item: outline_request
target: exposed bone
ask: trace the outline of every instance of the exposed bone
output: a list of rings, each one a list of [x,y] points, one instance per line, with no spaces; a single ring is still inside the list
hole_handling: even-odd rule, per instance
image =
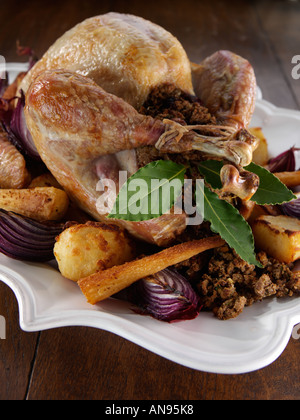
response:
[[[221,193],[222,194],[230,193],[240,198],[245,201],[250,200],[257,190],[259,186],[259,178],[257,175],[247,171],[240,171],[232,165],[224,165],[221,170],[220,175],[223,186]]]
[[[239,166],[246,166],[252,162],[253,152],[256,148],[258,143],[256,138],[244,129],[237,132],[235,128],[229,126],[213,125],[200,125],[182,126],[170,120],[162,120],[167,127],[165,131],[154,146],[159,150],[163,152],[178,153],[196,150],[208,155],[228,160]],[[205,133],[201,135],[201,131]]]

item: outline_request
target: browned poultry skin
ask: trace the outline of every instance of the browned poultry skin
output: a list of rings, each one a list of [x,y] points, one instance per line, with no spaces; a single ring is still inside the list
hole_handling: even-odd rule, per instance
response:
[[[45,72],[35,79],[27,93],[25,111],[26,121],[40,156],[57,180],[77,202],[81,208],[89,213],[97,220],[103,220],[103,215],[99,215],[96,204],[100,194],[96,191],[99,178],[99,167],[111,166],[114,170],[113,178],[118,168],[115,164],[109,166],[103,158],[105,155],[116,160],[120,152],[129,152],[146,145],[152,145],[168,153],[179,153],[192,150],[198,150],[208,155],[224,158],[238,165],[245,166],[251,162],[255,143],[252,138],[236,136],[235,129],[229,127],[228,134],[226,127],[205,125],[205,130],[211,129],[212,136],[202,135],[193,131],[193,129],[201,130],[201,126],[183,126],[173,121],[162,121],[140,114],[129,104],[120,98],[106,92],[90,79],[77,74],[61,70]],[[161,245],[166,245],[185,229],[185,215],[174,215],[170,214],[151,221],[137,223],[122,222],[130,232],[142,239]]]
[[[124,150],[128,150],[149,144],[154,145],[167,128],[161,121],[138,114],[133,107],[121,99],[107,93],[88,78],[64,71],[49,71],[37,78],[30,88],[27,94],[25,112],[27,124],[39,153],[49,169],[71,197],[75,199],[79,206],[90,214],[97,220],[103,220],[104,216],[98,213],[96,206],[100,193],[96,191],[99,178],[97,174],[97,161],[105,156],[114,163],[112,155]],[[138,223],[120,221],[130,232],[141,239],[161,245],[166,245],[186,228],[185,215],[174,215],[170,214],[157,219]],[[109,162],[113,169],[116,165]]]
[[[160,121],[140,114],[131,106],[120,98],[109,94],[90,79],[64,70],[45,72],[35,80],[28,93],[26,102],[27,114],[40,120],[49,139],[45,148],[43,141],[35,140],[41,150],[43,160],[47,158],[48,146],[63,149],[65,158],[73,158],[85,160],[109,154],[113,154],[120,151],[133,149],[143,145],[151,145],[156,143],[167,127]],[[72,137],[72,141],[67,141],[66,137]],[[32,127],[28,128],[32,131]]]
[[[110,12],[106,14],[89,18],[72,28],[56,41],[30,71],[21,84],[20,88],[26,93],[30,85],[39,74],[47,70],[63,69],[89,77],[106,91],[120,97],[137,109],[143,104],[154,87],[167,82],[171,83],[185,91],[193,93],[191,77],[190,64],[186,53],[179,41],[171,34],[163,28],[143,18],[131,15]]]
[[[194,89],[196,94],[210,111],[227,125],[231,125],[237,129],[247,128],[251,120],[255,106],[256,90],[256,80],[254,71],[250,63],[245,59],[229,51],[221,50],[206,58],[201,64],[192,64],[192,74]]]
[[[256,86],[253,70],[246,60],[229,52],[220,52],[207,59],[199,66],[193,65],[193,77],[197,93],[205,104],[224,122],[224,126],[182,126],[172,121],[160,121],[140,115],[136,110],[143,104],[152,89],[169,83],[193,96],[191,65],[183,48],[176,38],[159,26],[136,16],[111,13],[86,20],[69,31],[58,40],[28,74],[20,87],[26,92],[29,87],[26,102],[26,118],[28,126],[41,157],[53,174],[80,206],[98,220],[102,219],[97,210],[96,203],[100,195],[96,190],[98,180],[106,177],[117,181],[118,170],[126,170],[130,176],[138,170],[135,149],[145,145],[154,146],[164,153],[179,153],[196,150],[202,152],[204,156],[228,160],[239,167],[248,165],[252,159],[252,154],[258,142],[244,129],[252,115]],[[165,215],[160,218],[146,222],[136,223],[123,222],[128,230],[141,239],[164,246],[185,229],[185,215]]]
[[[26,186],[29,181],[30,177],[28,172],[26,168],[26,163],[24,158],[18,151],[10,142],[7,133],[0,128],[0,188],[5,189],[20,189]]]

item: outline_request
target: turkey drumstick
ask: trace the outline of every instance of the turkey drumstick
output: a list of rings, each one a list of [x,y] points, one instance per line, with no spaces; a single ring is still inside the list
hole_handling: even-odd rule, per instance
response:
[[[142,145],[156,143],[165,129],[165,125],[161,121],[141,115],[130,105],[118,97],[107,93],[91,80],[83,76],[65,71],[48,71],[41,75],[31,86],[26,96],[26,104],[25,111],[26,121],[41,158],[58,181],[83,210],[90,214],[97,220],[105,220],[105,215],[98,213],[97,202],[102,193],[96,190],[100,178],[107,177],[115,181],[119,169],[128,169],[120,166],[121,154]],[[119,221],[124,227],[136,237],[161,246],[166,245],[186,229],[186,217],[183,213],[179,215],[167,214],[159,218],[143,222],[133,222]],[[127,160],[129,172],[136,172],[137,168]],[[127,158],[128,154],[121,159]]]
[[[202,70],[197,69],[197,94],[205,88],[205,92],[217,92],[216,98],[226,102],[226,95],[233,94],[235,106],[225,110],[227,119],[220,115],[224,125],[193,125],[182,125],[170,120],[161,121],[137,112],[152,90],[166,84],[170,84],[191,96],[195,95],[192,83],[191,65],[183,48],[177,39],[161,27],[136,16],[112,13],[87,19],[66,33],[54,43],[42,58],[27,74],[20,87],[26,94],[26,121],[40,155],[49,169],[69,194],[86,211],[98,220],[104,219],[98,212],[96,204],[100,194],[97,190],[98,181],[106,177],[116,181],[119,170],[125,170],[131,175],[138,170],[136,151],[140,146],[150,145],[165,153],[179,153],[196,150],[207,156],[225,159],[239,167],[251,162],[256,141],[246,129],[246,125],[238,125],[231,122],[247,114],[247,119],[254,110],[248,105],[254,102],[255,78],[248,77],[251,66],[243,59],[229,52],[225,53],[228,60],[222,60],[223,55],[217,54],[212,60],[204,61],[203,68],[211,67],[202,78]],[[139,238],[160,245],[166,245],[186,228],[186,215],[167,214],[159,218],[144,222],[122,222],[129,231]],[[229,76],[227,86],[225,81],[220,88],[219,81],[225,70]],[[209,97],[204,95],[201,100],[205,106],[210,107]],[[228,62],[236,60],[239,65],[227,66]],[[248,103],[244,98],[249,94]],[[121,186],[116,182],[118,191]]]
[[[83,76],[62,70],[44,72],[34,81],[28,92],[26,100],[26,121],[42,159],[46,164],[49,159],[50,151],[60,154],[59,149],[64,159],[78,160],[82,162],[102,156],[136,148],[147,145],[154,145],[165,153],[178,153],[196,150],[226,159],[238,165],[245,166],[250,163],[252,158],[253,144],[246,139],[235,139],[236,133],[230,127],[214,126],[183,126],[173,121],[162,121],[140,114],[129,104],[116,96],[106,92],[91,80]],[[201,130],[201,127],[212,131],[214,135],[210,136],[198,134],[193,129]]]
[[[218,154],[230,160],[247,163],[251,161],[252,151],[251,145],[241,140],[223,141],[203,138],[188,127],[169,121],[165,123],[152,117],[139,114],[131,105],[119,98],[106,92],[91,80],[83,76],[61,70],[45,72],[34,81],[27,92],[25,112],[27,124],[41,158],[58,181],[82,208],[98,219],[104,219],[98,213],[96,204],[100,195],[97,191],[97,184],[99,180],[99,166],[108,164],[102,158],[113,159],[112,166],[116,167],[113,156],[117,156],[118,152],[131,150],[144,145],[156,145],[168,152],[175,152],[191,150],[203,150],[207,153]],[[128,230],[137,236],[159,244],[164,244],[185,229],[185,215],[174,215],[170,214],[148,222],[134,223],[123,222]],[[218,127],[218,133],[223,129]]]

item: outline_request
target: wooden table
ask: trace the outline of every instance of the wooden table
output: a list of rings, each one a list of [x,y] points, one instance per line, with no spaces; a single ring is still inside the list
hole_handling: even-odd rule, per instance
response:
[[[218,375],[199,372],[170,362],[110,333],[90,328],[80,327],[64,328],[34,333],[24,333],[19,329],[17,301],[11,290],[0,282],[0,314],[7,319],[7,340],[0,340],[0,400],[42,400],[46,399],[83,400],[167,400],[284,399],[298,400],[300,396],[300,340],[291,339],[285,351],[277,361],[262,370],[242,375]],[[179,38],[191,59],[196,62],[219,49],[229,49],[249,59],[253,65],[264,97],[278,106],[300,109],[300,81],[292,78],[292,57],[300,53],[300,5],[298,1],[270,0],[257,1],[237,0],[224,1],[212,0],[187,0],[183,1],[165,0],[144,2],[139,0],[58,0],[47,1],[35,0],[9,0],[0,7],[0,53],[8,61],[21,61],[16,52],[16,39],[22,44],[31,46],[39,57],[64,32],[87,17],[112,11],[132,13],[149,19],[163,26]]]

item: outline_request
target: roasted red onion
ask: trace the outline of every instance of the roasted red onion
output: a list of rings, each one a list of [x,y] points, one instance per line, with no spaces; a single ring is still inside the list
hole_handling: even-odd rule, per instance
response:
[[[11,133],[15,138],[11,139],[15,146],[26,156],[28,156],[34,160],[41,161],[40,156],[36,148],[31,135],[27,127],[24,111],[25,103],[25,94],[21,91],[21,95],[13,112],[10,123],[10,129]]]
[[[190,320],[197,317],[201,309],[200,298],[194,290],[188,280],[174,270],[168,269],[163,270],[163,271],[139,281],[129,288],[127,298],[139,308],[136,312],[150,315],[159,320],[170,322],[176,322],[184,320]]]
[[[0,123],[7,132],[11,142],[23,155],[41,163],[41,159],[33,141],[32,137],[27,127],[24,113],[25,101],[25,96],[22,90],[20,93],[20,97],[16,98],[3,99],[2,97],[8,85],[8,76],[6,73],[6,79],[0,79]],[[28,71],[36,63],[37,59],[34,53],[30,48],[17,45],[17,50],[19,55],[29,55]],[[10,106],[11,101],[13,101],[17,98],[17,104],[15,108]]]
[[[20,56],[27,56],[28,58],[28,71],[35,65],[38,60],[38,58],[35,53],[33,49],[27,46],[21,46],[19,42],[17,40],[17,54]]]
[[[0,252],[11,258],[26,261],[45,262],[54,259],[53,249],[55,242],[55,238],[64,230],[64,224],[61,223],[39,222],[2,209],[0,211]]]
[[[281,207],[282,210],[285,215],[297,218],[300,218],[300,193],[295,194],[298,198],[287,203],[282,204]]]
[[[299,148],[293,147],[288,150],[282,153],[269,161],[268,166],[269,171],[273,173],[278,172],[292,172],[296,170],[296,165],[295,152],[300,150]]]

